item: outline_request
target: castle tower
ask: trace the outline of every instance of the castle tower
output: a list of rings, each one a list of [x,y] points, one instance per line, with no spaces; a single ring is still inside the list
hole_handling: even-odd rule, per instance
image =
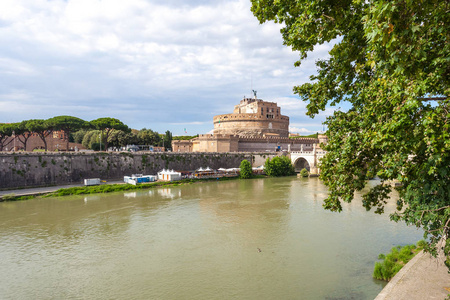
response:
[[[272,136],[276,137],[288,137],[289,133],[289,117],[281,115],[281,110],[275,102],[267,102],[260,99],[257,99],[255,94],[255,98],[244,98],[239,104],[234,107],[233,113],[229,114],[218,115],[214,117],[214,135],[226,134],[229,135],[236,135],[244,137],[268,137]]]

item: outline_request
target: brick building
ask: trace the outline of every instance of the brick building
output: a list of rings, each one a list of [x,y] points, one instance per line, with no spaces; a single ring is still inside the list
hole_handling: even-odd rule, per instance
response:
[[[27,149],[24,149],[23,143],[19,140],[24,138],[17,136],[7,138],[4,144],[7,144],[3,150],[4,151],[31,151],[39,149],[45,149],[44,143],[37,133],[32,133],[27,142]],[[47,147],[47,151],[67,151],[67,142],[68,136],[62,131],[53,131],[46,137]],[[76,149],[86,149],[82,144],[74,143],[69,143],[69,151],[73,151]]]

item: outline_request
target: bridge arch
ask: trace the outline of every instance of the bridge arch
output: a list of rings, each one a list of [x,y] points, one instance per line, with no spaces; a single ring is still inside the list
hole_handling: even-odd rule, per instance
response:
[[[306,159],[302,157],[297,157],[294,163],[294,167],[296,172],[300,172],[304,168],[308,170],[309,173],[311,169],[311,166],[307,159]]]

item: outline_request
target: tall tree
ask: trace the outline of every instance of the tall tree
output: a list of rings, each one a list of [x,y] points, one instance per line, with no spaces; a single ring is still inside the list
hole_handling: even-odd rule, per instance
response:
[[[95,128],[101,131],[102,131],[102,140],[104,143],[106,151],[108,148],[108,140],[110,135],[113,131],[114,130],[121,130],[127,132],[131,131],[130,130],[127,125],[126,125],[119,120],[114,118],[104,117],[106,118],[99,118],[90,122]]]
[[[97,130],[88,130],[84,135],[82,140],[82,144],[85,148],[89,149],[93,149],[93,145],[95,144],[99,144],[101,135],[101,131]],[[97,147],[99,148],[95,150],[99,150],[100,146]]]
[[[27,123],[28,125],[28,120],[24,120],[23,122],[17,123],[16,124],[15,129],[14,127],[15,134],[20,142],[24,145],[23,146],[24,151],[27,151],[27,144],[28,140],[33,134],[33,132],[28,128]]]
[[[434,246],[442,237],[446,237],[447,266],[450,266],[450,131],[449,125],[450,31],[449,2],[439,0],[415,1],[404,0],[394,1],[383,0],[298,1],[252,0],[252,12],[262,22],[270,20],[284,24],[281,32],[285,44],[300,53],[300,60],[294,64],[299,67],[302,60],[318,45],[333,41],[329,57],[316,62],[317,74],[310,77],[311,82],[295,87],[294,91],[307,103],[308,115],[313,117],[329,105],[336,105],[342,101],[350,102],[351,108],[345,112],[339,110],[327,119],[329,141],[325,148],[328,152],[321,164],[321,178],[329,188],[329,195],[324,204],[325,208],[335,211],[342,211],[341,201],[351,202],[355,191],[364,189],[368,178],[377,175],[382,181],[364,196],[363,204],[367,209],[376,208],[375,212],[381,213],[391,190],[388,180],[397,180],[402,184],[397,212],[391,216],[394,221],[403,220],[407,223],[422,227]]]
[[[11,138],[13,134],[13,125],[11,124],[4,124],[0,123],[0,151],[1,151],[13,141]]]
[[[172,134],[168,129],[165,133],[163,140],[164,141],[164,145],[165,149],[170,149],[171,147],[172,138]]]
[[[71,116],[57,116],[47,120],[48,124],[52,126],[53,130],[59,130],[63,131],[65,136],[66,142],[66,150],[69,151],[69,137],[71,133],[76,131],[80,129],[89,127],[89,123],[79,118]]]
[[[31,131],[35,133],[40,137],[44,144],[44,148],[46,152],[48,150],[46,138],[52,133],[52,127],[46,120],[38,119],[32,119],[27,122],[27,128]]]

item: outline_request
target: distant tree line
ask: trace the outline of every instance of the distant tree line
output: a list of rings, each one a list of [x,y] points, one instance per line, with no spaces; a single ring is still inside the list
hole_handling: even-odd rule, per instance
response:
[[[308,138],[316,138],[317,140],[318,136],[318,133],[314,133],[316,134],[305,135],[291,136],[288,138],[293,139]]]
[[[172,133],[167,130],[164,135],[152,130],[144,128],[140,130],[131,129],[118,119],[108,117],[87,121],[71,116],[58,116],[46,120],[38,119],[25,120],[21,122],[5,124],[0,122],[0,151],[13,142],[12,137],[16,137],[19,142],[22,143],[24,149],[27,149],[27,143],[30,137],[34,134],[38,136],[43,142],[45,151],[47,151],[47,142],[46,138],[54,131],[62,131],[67,138],[67,145],[66,149],[69,149],[69,142],[79,143],[88,149],[97,150],[104,150],[110,147],[122,147],[131,144],[161,146],[167,148],[171,148],[172,137]]]
[[[198,133],[197,135],[191,136],[185,135],[187,136],[177,136],[173,137],[173,140],[190,140],[199,136]]]

